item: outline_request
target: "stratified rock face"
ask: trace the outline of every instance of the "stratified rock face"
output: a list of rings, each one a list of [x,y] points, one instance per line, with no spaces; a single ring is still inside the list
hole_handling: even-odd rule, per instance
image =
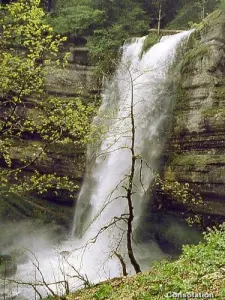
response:
[[[88,49],[85,45],[77,45],[72,41],[68,41],[61,50],[61,58],[68,53],[68,63],[64,69],[57,67],[53,60],[52,67],[48,69],[48,74],[46,82],[47,91],[51,94],[55,94],[65,96],[77,96],[81,90],[88,94],[95,94],[98,90],[98,82],[93,72],[93,66],[90,65],[88,61]]]
[[[53,221],[67,226],[72,219],[74,202],[78,195],[85,169],[85,148],[80,146],[75,147],[73,143],[59,146],[53,145],[46,150],[45,155],[43,155],[31,165],[21,172],[22,178],[30,178],[36,171],[44,175],[49,175],[54,174],[60,177],[67,177],[77,188],[71,199],[70,195],[70,191],[65,188],[60,190],[56,187],[48,188],[45,193],[39,194],[32,193],[27,199],[16,198],[16,196],[9,197],[4,197],[0,199],[0,220],[9,221],[15,221],[27,218],[38,218],[43,219],[47,222]],[[53,59],[51,67],[48,70],[48,75],[46,79],[46,89],[49,94],[57,95],[59,97],[82,97],[86,102],[95,100],[98,95],[98,84],[93,72],[93,67],[88,64],[88,51],[84,44],[77,43],[71,40],[61,48],[60,55],[62,57],[67,53],[69,54],[68,63],[65,68],[60,68]],[[24,159],[32,160],[33,157],[39,153],[42,142],[39,138],[30,134],[26,139],[19,141],[14,141],[12,146],[10,152],[14,168],[24,166]],[[37,114],[37,107],[27,108],[27,114]],[[5,163],[0,154],[0,167],[4,167]]]
[[[181,78],[177,90],[177,98],[174,113],[171,135],[168,142],[167,148],[169,159],[166,166],[164,174],[166,179],[170,181],[177,181],[190,184],[193,189],[201,194],[205,201],[205,205],[197,206],[191,208],[197,212],[201,212],[218,215],[225,216],[225,105],[225,12],[216,11],[205,20],[204,28],[193,33],[189,41],[188,50],[183,59],[181,70]]]

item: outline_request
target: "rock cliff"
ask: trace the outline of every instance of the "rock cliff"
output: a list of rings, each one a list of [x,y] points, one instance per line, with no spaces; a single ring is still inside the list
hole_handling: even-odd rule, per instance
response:
[[[173,117],[171,133],[165,151],[168,158],[164,171],[164,177],[169,181],[174,182],[189,183],[191,188],[200,193],[204,200],[204,204],[197,204],[187,207],[183,202],[179,203],[171,201],[171,207],[183,211],[184,209],[191,210],[197,213],[202,213],[209,215],[225,216],[225,207],[224,203],[225,195],[225,12],[217,10],[206,18],[203,25],[194,32],[192,34],[188,42],[188,48],[182,60],[181,67],[181,75],[177,89],[177,97]]]
[[[82,91],[86,97],[90,97],[98,93],[99,85],[93,72],[93,66],[90,65],[88,59],[88,49],[85,45],[85,40],[70,39],[62,46],[60,53],[61,58],[66,54],[68,54],[68,62],[65,69],[56,66],[53,60],[52,64],[52,68],[49,69],[47,78],[46,83],[48,93],[52,94],[56,94],[62,96],[77,96]]]
[[[58,67],[53,59],[51,67],[48,70],[48,75],[46,79],[46,89],[47,93],[61,97],[74,97],[79,96],[85,101],[94,101],[98,96],[98,83],[95,78],[93,71],[93,67],[88,64],[88,51],[85,45],[85,41],[69,40],[60,50],[61,58],[65,53],[69,53],[68,63],[64,69]],[[64,190],[58,190],[55,194],[54,187],[50,187],[46,192],[41,195],[34,194],[30,195],[29,199],[23,199],[12,196],[0,199],[0,220],[11,221],[30,217],[43,219],[48,222],[54,220],[59,223],[67,224],[71,221],[73,214],[74,199],[76,200],[76,195],[73,200],[68,196],[70,191]],[[61,176],[65,176],[77,186],[81,185],[85,167],[85,149],[81,147],[75,148],[67,144],[66,146],[54,147],[49,148],[46,154],[22,171],[21,176],[27,177],[32,176],[36,170],[41,174]],[[14,167],[22,167],[24,158],[32,160],[35,154],[38,154],[38,150],[43,142],[34,136],[30,135],[19,142],[15,142],[11,148],[11,155]],[[27,113],[35,115],[38,110],[34,107],[28,107]],[[4,168],[4,160],[0,158],[0,166]],[[77,193],[79,192],[79,187]]]

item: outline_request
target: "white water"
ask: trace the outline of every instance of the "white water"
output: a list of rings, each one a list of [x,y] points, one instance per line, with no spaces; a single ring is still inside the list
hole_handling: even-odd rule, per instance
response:
[[[134,229],[138,226],[138,222],[145,200],[148,195],[147,191],[158,167],[161,153],[168,130],[168,123],[173,104],[174,94],[173,85],[174,81],[173,74],[169,74],[177,53],[177,49],[184,39],[188,37],[191,32],[185,32],[165,38],[154,46],[140,59],[140,55],[145,37],[136,39],[123,47],[123,54],[121,62],[113,80],[107,83],[103,97],[103,102],[98,115],[94,123],[106,125],[108,130],[103,136],[101,144],[93,150],[89,148],[89,159],[94,160],[89,169],[81,192],[74,219],[74,232],[78,234],[83,233],[82,242],[86,242],[98,233],[103,227],[122,214],[127,213],[127,205],[126,192],[123,186],[127,186],[128,176],[131,171],[131,141],[132,137],[131,112],[132,90],[133,90],[135,130],[135,155],[141,157],[144,162],[137,161],[133,191],[133,200],[135,220],[133,225]],[[123,241],[119,250],[126,258],[126,247],[123,236],[124,222],[120,221],[98,237],[98,244],[92,248],[91,255],[105,253],[105,257],[115,249],[122,239]],[[112,276],[118,275],[118,265],[115,260],[109,265]],[[98,262],[103,262],[101,257]]]
[[[121,196],[125,195],[124,187],[127,183],[127,177],[130,173],[131,161],[131,119],[130,115],[131,103],[131,90],[133,89],[135,129],[135,153],[144,159],[142,165],[138,162],[136,168],[133,199],[135,219],[134,228],[138,227],[138,220],[145,202],[148,197],[148,189],[153,178],[153,171],[157,171],[159,160],[168,128],[168,122],[173,103],[173,74],[169,73],[175,59],[178,47],[189,35],[189,31],[172,36],[155,45],[140,59],[139,57],[142,47],[145,38],[139,38],[124,46],[122,59],[113,79],[107,83],[103,96],[103,103],[94,122],[106,131],[101,138],[102,143],[89,149],[88,159],[91,161],[76,209],[74,224],[74,234],[83,234],[81,238],[73,237],[57,249],[58,253],[64,250],[70,264],[74,266],[82,274],[86,274],[91,282],[94,282],[121,275],[121,267],[116,257],[112,255],[115,250],[119,252],[127,262],[124,229],[124,222],[120,221],[98,236],[94,244],[89,241],[96,237],[101,229],[115,218],[127,212],[127,200]],[[80,284],[79,280],[69,278],[68,274],[72,276],[76,273],[65,261],[62,255],[57,255],[53,249],[45,250],[36,254],[40,263],[40,267],[47,282],[53,282],[64,279],[61,273],[67,274],[66,279],[70,284],[70,288],[76,288]],[[135,246],[136,256],[142,267],[147,268],[153,260],[161,258],[163,254],[157,245],[153,244]],[[33,263],[26,263],[19,266],[20,267],[15,277],[27,282],[33,281],[35,277]],[[34,293],[25,288],[18,288],[30,300],[34,299]],[[57,292],[63,292],[63,288],[59,284]],[[63,272],[58,268],[62,265]],[[127,268],[132,272],[131,265]]]

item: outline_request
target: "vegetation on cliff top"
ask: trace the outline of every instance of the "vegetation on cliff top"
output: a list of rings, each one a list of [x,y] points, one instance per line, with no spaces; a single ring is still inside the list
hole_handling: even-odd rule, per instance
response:
[[[148,33],[148,28],[155,28],[159,26],[163,28],[167,26],[171,29],[187,29],[189,20],[195,23],[200,22],[203,10],[205,16],[213,10],[217,1],[213,0],[204,1],[204,6],[202,1],[191,0],[187,2],[186,0],[155,0],[151,1],[139,0],[120,0],[108,1],[97,0],[67,1],[57,0],[55,11],[51,13],[48,20],[54,27],[56,32],[66,34],[72,37],[77,36],[86,37],[90,53],[90,60],[95,65],[99,74],[112,72],[119,54],[118,49],[123,43],[125,39],[134,36],[142,36]],[[150,40],[155,40],[153,36]]]

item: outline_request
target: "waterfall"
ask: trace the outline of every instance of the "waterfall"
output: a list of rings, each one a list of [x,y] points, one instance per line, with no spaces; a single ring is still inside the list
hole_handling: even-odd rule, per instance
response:
[[[81,244],[97,237],[96,243],[91,248],[88,260],[94,261],[96,265],[103,262],[102,256],[107,262],[107,254],[110,258],[114,248],[118,249],[126,258],[126,246],[124,242],[124,231],[126,227],[123,220],[117,222],[102,233],[102,228],[128,212],[128,205],[125,197],[126,191],[124,187],[128,185],[128,177],[130,173],[132,156],[131,151],[132,133],[131,120],[131,99],[134,103],[133,108],[135,128],[135,155],[139,158],[136,165],[133,190],[134,222],[134,230],[138,225],[139,217],[142,211],[145,200],[148,196],[148,189],[158,167],[161,153],[168,130],[169,116],[172,110],[174,95],[173,84],[175,75],[170,73],[175,60],[178,47],[185,41],[191,32],[187,31],[161,39],[161,42],[155,45],[140,58],[145,37],[134,39],[123,46],[123,52],[121,61],[112,79],[106,83],[102,97],[103,101],[98,114],[94,121],[94,125],[104,128],[100,143],[89,147],[88,154],[88,169],[76,208],[73,231],[77,236],[81,236]],[[109,268],[112,276],[118,275],[118,266],[114,261]],[[100,252],[102,257],[98,258]]]
[[[68,279],[70,287],[76,289],[81,281],[76,282],[77,271],[92,282],[97,282],[109,278],[121,275],[121,266],[114,254],[114,250],[122,256],[127,264],[129,273],[133,271],[127,258],[126,239],[126,222],[117,219],[127,214],[128,210],[127,200],[125,197],[128,180],[131,170],[131,144],[134,136],[136,163],[132,198],[134,209],[134,219],[133,226],[134,230],[138,228],[141,215],[146,203],[150,198],[149,188],[154,177],[154,173],[158,170],[160,157],[168,131],[174,96],[174,77],[173,67],[176,57],[177,51],[191,33],[187,31],[163,39],[140,57],[145,37],[133,39],[122,47],[122,58],[113,77],[106,84],[102,95],[103,101],[98,114],[92,123],[96,129],[94,143],[88,147],[87,170],[86,175],[76,208],[75,212],[73,233],[72,237],[57,248],[57,256],[53,249],[44,249],[40,252],[35,253],[35,260],[39,265],[46,282],[53,282]],[[135,255],[142,268],[148,268],[154,260],[165,256],[158,246],[154,242],[145,244],[141,243],[134,245]],[[16,280],[24,282],[31,282],[39,276],[32,262],[19,265]],[[21,293],[30,299],[35,299],[33,290],[22,286]],[[135,135],[132,137],[131,107],[132,100],[134,101],[132,109],[134,116]],[[57,292],[63,291],[63,287],[50,286]],[[44,286],[42,293],[46,294]],[[63,257],[67,258],[63,262]],[[110,227],[106,228],[110,223]]]

